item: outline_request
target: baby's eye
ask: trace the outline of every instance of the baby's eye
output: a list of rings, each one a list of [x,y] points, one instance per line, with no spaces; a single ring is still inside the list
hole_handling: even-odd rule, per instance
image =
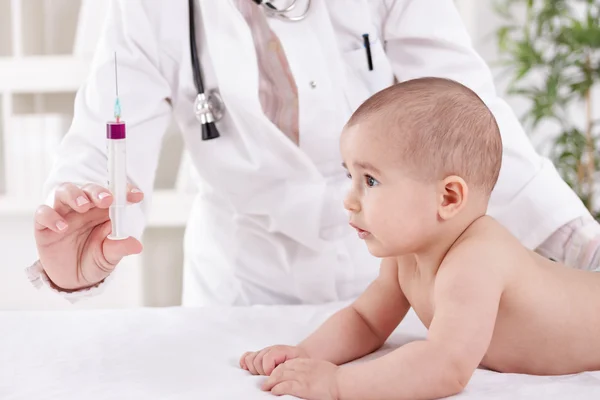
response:
[[[352,177],[350,173],[348,172],[347,171],[346,176],[350,179],[352,179]]]
[[[372,187],[378,185],[379,183],[376,179],[369,175],[365,175],[365,178],[367,186]]]

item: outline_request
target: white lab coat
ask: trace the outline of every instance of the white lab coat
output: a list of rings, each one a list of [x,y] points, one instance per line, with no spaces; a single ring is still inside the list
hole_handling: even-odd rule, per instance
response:
[[[202,183],[185,235],[184,305],[234,304],[315,303],[356,297],[377,274],[377,262],[348,226],[342,199],[348,183],[341,165],[338,143],[340,131],[354,109],[372,94],[395,82],[423,76],[441,76],[455,79],[477,91],[497,117],[504,143],[504,164],[488,211],[530,248],[536,247],[561,225],[587,212],[581,202],[560,178],[550,162],[536,154],[511,109],[496,96],[490,71],[475,51],[452,0],[314,0],[309,17],[299,24],[270,19],[270,25],[281,41],[299,90],[300,144],[297,148],[262,112],[258,92],[258,72],[253,42],[247,25],[232,0],[198,0],[197,36],[206,89],[218,88],[227,108],[224,119],[218,124],[221,138],[202,142],[200,127],[192,111],[195,97],[189,50],[187,0],[114,0],[110,7],[107,27],[95,57],[91,74],[77,95],[74,121],[61,147],[61,155],[48,182],[48,191],[62,181],[106,183],[105,122],[111,118],[114,95],[113,51],[118,51],[120,95],[128,130],[128,179],[146,193],[146,204],[129,212],[131,233],[139,238],[151,195],[163,135],[173,112]],[[362,33],[371,34],[374,71],[368,71]],[[307,0],[299,0],[299,10]]]

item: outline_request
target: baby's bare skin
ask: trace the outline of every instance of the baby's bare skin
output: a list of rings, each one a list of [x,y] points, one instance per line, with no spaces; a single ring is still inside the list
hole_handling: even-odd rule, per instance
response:
[[[551,375],[568,374],[592,370],[600,370],[600,274],[571,269],[547,259],[525,248],[496,221],[488,217],[483,217],[477,221],[466,231],[449,252],[447,258],[459,248],[466,249],[481,260],[481,268],[494,268],[488,276],[490,280],[478,282],[483,286],[493,285],[500,278],[503,286],[492,338],[480,366],[496,371],[540,375]],[[416,271],[415,262],[399,259],[398,278],[400,286],[407,299],[425,326],[429,328],[435,312],[433,294],[435,281],[424,279]],[[451,264],[442,264],[441,269],[461,268],[460,259],[456,257]],[[490,244],[483,249],[480,244],[484,239]],[[476,237],[477,241],[469,240]]]
[[[471,223],[436,263],[419,263],[415,255],[383,259],[378,279],[353,304],[334,315],[315,332],[296,347],[274,346],[259,352],[245,353],[240,362],[242,367],[252,372],[271,376],[265,385],[268,390],[281,382],[290,371],[281,368],[294,358],[320,360],[307,363],[288,364],[302,375],[307,371],[317,371],[310,378],[313,390],[324,398],[345,399],[389,399],[438,398],[461,392],[478,366],[500,372],[539,375],[560,375],[600,369],[600,273],[570,269],[526,249],[504,228],[492,218],[483,215]],[[409,343],[378,359],[365,363],[342,367],[336,372],[329,363],[340,365],[369,353],[380,347],[405,316],[411,306],[429,331],[426,339]]]
[[[274,346],[246,353],[240,358],[240,366],[254,374],[269,375],[262,388],[277,394],[289,394],[308,399],[359,400],[404,400],[444,398],[464,391],[478,366],[501,372],[541,375],[569,374],[600,369],[600,273],[572,269],[545,259],[526,248],[498,222],[487,215],[490,197],[500,170],[502,151],[499,128],[483,101],[458,87],[441,84],[434,79],[396,90],[385,91],[363,108],[363,113],[345,128],[341,142],[344,164],[352,183],[344,202],[350,222],[373,256],[382,259],[379,275],[358,299],[329,318],[318,329],[296,346]],[[347,364],[380,348],[405,317],[411,306],[428,330],[427,337],[403,345],[391,352],[366,362]]]

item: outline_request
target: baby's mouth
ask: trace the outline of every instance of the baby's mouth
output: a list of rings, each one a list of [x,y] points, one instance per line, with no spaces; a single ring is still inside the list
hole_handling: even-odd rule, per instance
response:
[[[371,235],[371,233],[360,228],[352,223],[349,224],[357,231],[359,238],[364,240],[365,239]]]

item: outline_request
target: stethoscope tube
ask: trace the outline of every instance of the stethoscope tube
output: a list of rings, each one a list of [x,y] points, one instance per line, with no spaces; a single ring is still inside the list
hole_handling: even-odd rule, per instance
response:
[[[210,100],[205,93],[201,69],[197,49],[196,38],[194,2],[198,0],[189,0],[189,22],[190,52],[191,56],[194,81],[198,94],[194,106],[197,119],[201,122],[202,130],[202,140],[209,140],[217,138],[220,136],[215,123],[215,117],[212,111],[212,106]]]
[[[222,101],[217,93],[206,94],[202,75],[202,71],[197,50],[195,18],[195,9],[194,4],[196,0],[189,0],[189,31],[190,53],[191,58],[194,83],[198,94],[194,103],[194,110],[196,117],[201,123],[203,140],[209,140],[221,137],[215,123],[222,117]],[[262,0],[253,0],[257,5],[265,8],[268,15],[277,17],[284,20],[293,22],[305,19],[309,11],[311,4],[311,0],[308,0],[307,6],[305,11],[302,15],[291,17],[285,14],[294,9],[298,0],[291,0],[291,3],[284,9],[279,9],[272,5],[271,2]]]

